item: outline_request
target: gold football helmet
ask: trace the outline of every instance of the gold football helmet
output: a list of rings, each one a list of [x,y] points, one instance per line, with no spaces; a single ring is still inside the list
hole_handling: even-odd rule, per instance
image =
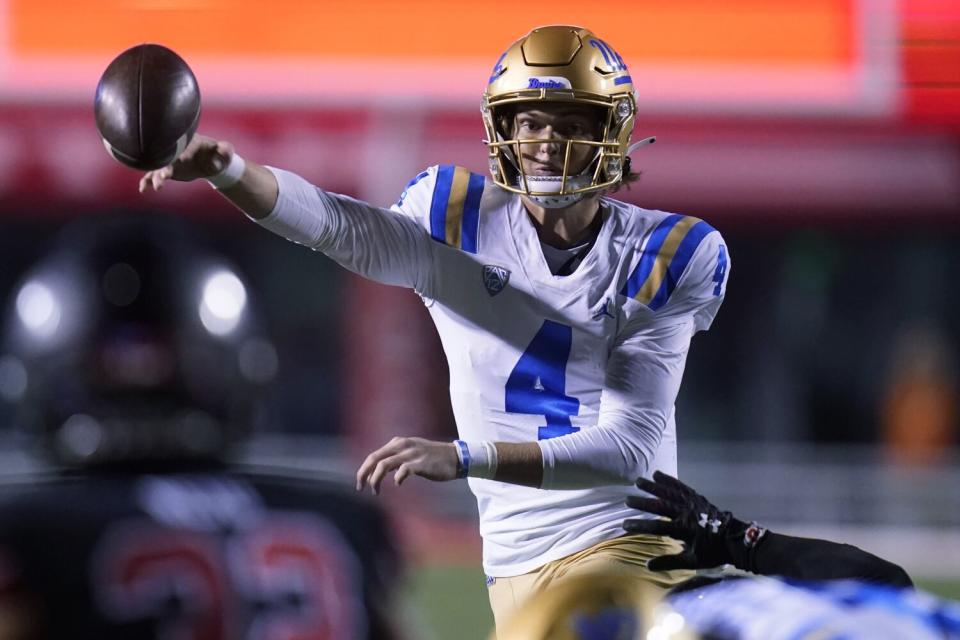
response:
[[[616,187],[629,172],[628,154],[637,147],[655,141],[652,137],[630,146],[636,111],[635,89],[626,64],[610,45],[585,28],[573,26],[543,26],[535,29],[512,45],[501,55],[493,69],[482,100],[482,111],[489,152],[489,166],[494,182],[506,190],[526,195],[544,207],[565,207],[590,193]],[[537,103],[565,103],[592,107],[597,110],[601,134],[594,140],[554,138],[548,139],[518,139],[513,136],[513,116],[519,106]],[[540,144],[553,142],[562,150],[564,159],[562,176],[533,176],[526,173],[521,163],[523,145]],[[589,145],[592,155],[587,167],[573,176],[569,160],[575,145]]]
[[[586,573],[565,579],[530,597],[504,625],[491,636],[492,640],[694,640],[698,637],[681,616],[662,601],[660,594],[650,585],[633,576],[609,573]]]

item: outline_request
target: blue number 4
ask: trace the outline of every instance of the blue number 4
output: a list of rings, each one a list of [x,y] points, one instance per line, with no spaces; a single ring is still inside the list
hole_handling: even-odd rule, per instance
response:
[[[565,371],[571,350],[572,328],[547,319],[518,361],[508,378],[505,389],[505,408],[507,412],[545,416],[547,425],[538,428],[538,440],[547,439],[575,432],[580,428],[572,426],[570,417],[578,414],[580,404],[577,398],[565,395]]]
[[[727,269],[727,257],[725,245],[719,245],[718,259],[713,279],[712,281],[716,283],[713,293],[714,296],[720,296]]]

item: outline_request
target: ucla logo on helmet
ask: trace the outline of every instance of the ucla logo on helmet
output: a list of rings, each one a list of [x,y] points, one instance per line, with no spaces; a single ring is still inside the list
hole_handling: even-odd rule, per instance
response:
[[[615,51],[604,41],[597,39],[591,39],[589,42],[590,46],[598,49],[604,58],[606,64],[614,71],[626,71],[627,67],[624,62],[621,56]]]
[[[500,293],[506,286],[509,281],[511,272],[505,268],[494,265],[484,265],[482,270],[483,276],[483,282],[486,289],[491,297]]]
[[[504,73],[505,69],[502,63],[504,59],[509,52],[508,48],[498,59],[492,71],[487,84],[494,82],[498,77]]]

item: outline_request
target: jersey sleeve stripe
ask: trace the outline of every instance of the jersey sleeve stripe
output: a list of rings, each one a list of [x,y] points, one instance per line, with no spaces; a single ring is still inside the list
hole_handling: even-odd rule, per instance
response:
[[[455,167],[451,165],[443,165],[439,167],[431,201],[430,218],[430,231],[432,239],[442,242],[446,241],[446,222],[447,206],[453,181]]]
[[[466,199],[470,173],[462,167],[455,167],[452,183],[448,200],[446,204],[446,218],[445,243],[451,247],[461,248],[461,234],[463,214],[463,206]]]
[[[430,206],[430,235],[435,240],[470,253],[476,253],[478,249],[479,221],[480,204],[485,186],[485,176],[472,173],[464,168],[451,165],[444,165],[439,168]]]
[[[656,293],[650,301],[649,306],[652,310],[656,310],[663,306],[669,299],[690,262],[697,248],[705,237],[714,230],[710,225],[703,221],[695,218],[687,218],[695,222],[681,239],[669,263],[665,275]]]
[[[698,219],[684,216],[674,225],[662,244],[658,253],[654,259],[650,274],[634,298],[645,305],[652,305],[654,299],[665,281],[668,274],[668,269],[681,243],[693,226],[697,223]],[[662,304],[666,300],[658,302]]]
[[[654,310],[661,308],[671,296],[697,248],[705,237],[714,230],[709,224],[695,217],[672,215],[663,220],[651,235],[643,251],[640,262],[621,293],[638,301]]]
[[[677,223],[682,220],[683,216],[676,214],[671,214],[664,219],[654,230],[650,235],[642,252],[641,259],[621,291],[621,295],[631,298],[635,298],[649,277],[656,263],[657,257],[663,244],[670,232]]]
[[[485,186],[485,176],[471,173],[468,183],[466,200],[464,204],[463,213],[462,249],[467,252],[476,254],[478,250],[479,216],[481,199]]]

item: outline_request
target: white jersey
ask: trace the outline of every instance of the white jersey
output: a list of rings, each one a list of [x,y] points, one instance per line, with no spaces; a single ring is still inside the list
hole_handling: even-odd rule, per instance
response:
[[[478,501],[486,573],[494,577],[518,575],[623,533],[622,520],[638,515],[623,504],[635,478],[659,470],[676,476],[675,402],[692,334],[709,327],[725,293],[729,261],[720,233],[696,218],[643,209],[611,199],[601,199],[603,222],[594,246],[570,275],[553,276],[544,258],[537,232],[519,197],[460,167],[431,167],[412,180],[392,211],[319,190],[293,174],[273,169],[281,189],[276,208],[260,223],[287,238],[322,251],[349,269],[377,281],[411,287],[423,298],[437,327],[449,365],[451,400],[461,440],[539,443],[544,457],[543,489],[472,478],[468,482]]]
[[[847,581],[816,583],[789,583],[770,578],[745,578],[723,581],[717,584],[668,596],[671,606],[699,633],[723,640],[807,640],[832,638],[850,640],[929,640],[960,639],[960,604],[938,599],[922,592]]]

